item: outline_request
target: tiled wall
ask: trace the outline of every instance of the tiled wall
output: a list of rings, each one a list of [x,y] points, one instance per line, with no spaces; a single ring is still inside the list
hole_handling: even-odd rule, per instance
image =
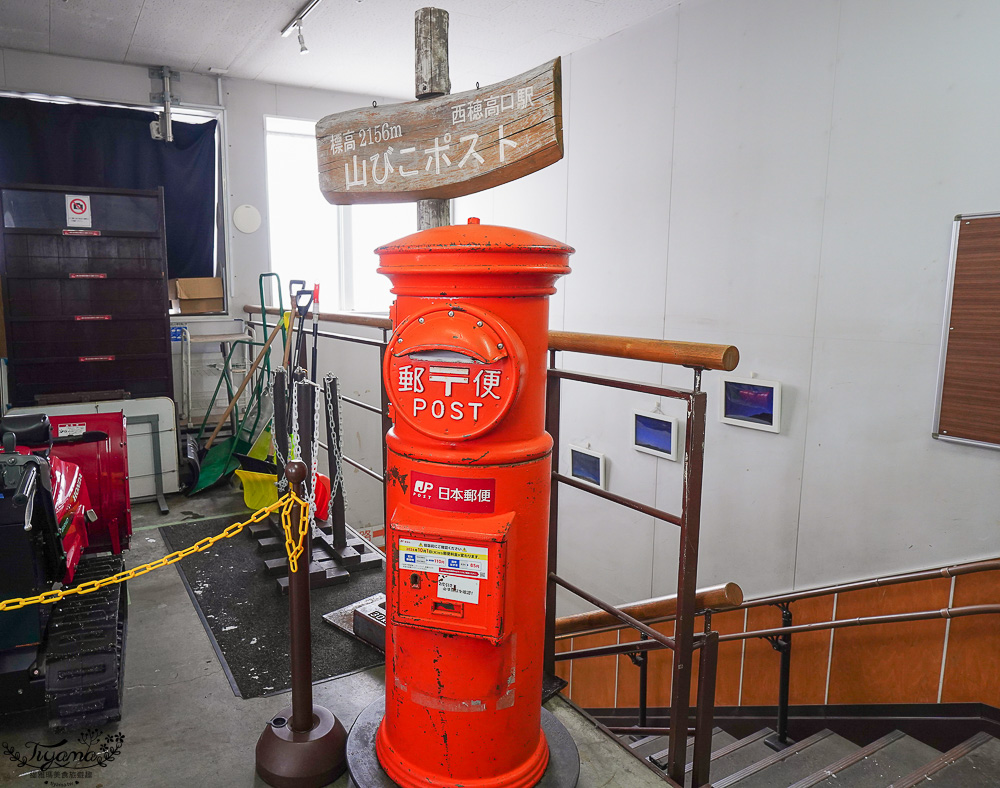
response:
[[[1000,615],[984,615],[949,620],[939,619],[800,633],[793,637],[790,689],[791,704],[982,702],[1000,708]],[[794,625],[972,605],[1000,603],[1000,572],[992,571],[829,595],[792,603]],[[779,654],[764,640],[757,638],[720,644],[716,699],[718,706],[776,705],[778,694]],[[583,708],[637,707],[638,703],[638,670],[625,655],[557,663],[559,675],[570,682],[564,693]],[[780,627],[782,615],[776,607],[759,607],[713,615],[713,628],[723,634]],[[648,706],[669,706],[672,651],[650,651]],[[559,652],[637,640],[634,630],[629,629],[557,640]],[[673,622],[654,625],[666,635],[673,635]],[[695,631],[704,626],[700,618]]]

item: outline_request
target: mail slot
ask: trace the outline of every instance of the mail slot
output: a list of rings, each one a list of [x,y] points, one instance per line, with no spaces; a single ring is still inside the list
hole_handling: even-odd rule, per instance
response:
[[[518,788],[536,785],[545,772],[550,752],[540,721],[549,498],[552,440],[543,430],[549,298],[557,278],[569,272],[570,247],[537,234],[470,221],[468,225],[429,229],[380,248],[381,271],[391,279],[396,300],[391,311],[394,327],[382,368],[393,424],[386,438],[387,572],[386,691],[385,714],[375,739],[378,759],[387,776],[400,786],[501,786]]]

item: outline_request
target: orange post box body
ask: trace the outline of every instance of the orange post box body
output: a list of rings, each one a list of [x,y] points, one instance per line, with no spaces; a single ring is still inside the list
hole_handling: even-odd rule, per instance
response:
[[[549,751],[540,726],[549,493],[552,439],[543,431],[549,296],[558,277],[567,273],[570,247],[536,234],[471,223],[423,231],[377,250],[397,297],[393,310],[394,331],[383,369],[394,424],[387,437],[387,557],[386,711],[375,741],[379,761],[389,777],[401,786],[532,786],[544,775]]]

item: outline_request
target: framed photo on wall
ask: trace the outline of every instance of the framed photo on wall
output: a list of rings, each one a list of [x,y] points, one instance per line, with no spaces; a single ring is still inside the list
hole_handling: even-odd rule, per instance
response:
[[[676,462],[678,455],[678,445],[680,438],[678,428],[679,423],[678,419],[659,413],[652,413],[635,409],[634,413],[633,436],[633,447],[638,451]]]
[[[743,378],[723,375],[720,382],[720,421],[727,424],[776,433],[780,433],[781,397],[781,382],[763,380],[755,378]]]
[[[570,476],[603,489],[607,489],[607,477],[606,460],[604,455],[578,446],[570,445]]]

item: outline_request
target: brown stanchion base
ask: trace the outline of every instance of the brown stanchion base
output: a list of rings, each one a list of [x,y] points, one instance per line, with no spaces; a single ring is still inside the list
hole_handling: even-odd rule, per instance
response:
[[[377,758],[375,740],[378,728],[384,715],[385,700],[383,696],[373,702],[360,714],[351,729],[347,745],[347,757],[350,777],[349,788],[398,788],[398,784],[388,777]],[[577,746],[571,735],[565,727],[552,713],[542,708],[541,723],[549,748],[549,761],[546,770],[536,788],[576,788],[580,773],[580,758]]]
[[[347,733],[341,722],[328,710],[320,706],[313,706],[314,726],[310,731],[296,732],[289,727],[292,711],[290,707],[282,709],[268,724],[258,740],[256,747],[256,772],[267,784],[276,788],[320,788],[334,781],[346,770],[346,747]]]

